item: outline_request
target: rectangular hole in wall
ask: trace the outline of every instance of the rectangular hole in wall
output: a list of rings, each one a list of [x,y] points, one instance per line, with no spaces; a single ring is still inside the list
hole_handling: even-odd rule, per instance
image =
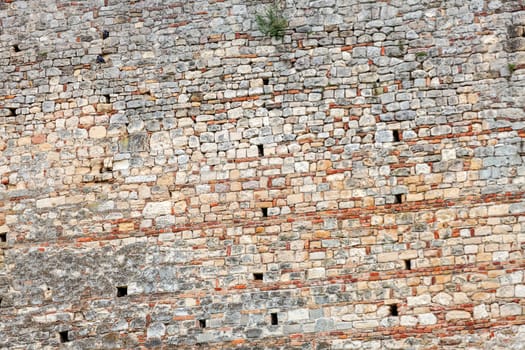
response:
[[[269,78],[265,77],[266,78],[262,78],[263,82],[264,85],[268,85],[269,83]]]
[[[262,216],[264,217],[268,217],[268,208],[261,208]]]
[[[206,328],[206,319],[199,319],[198,322],[199,324],[199,328]]]
[[[393,141],[395,142],[399,142],[400,140],[400,135],[399,130],[394,130],[392,131],[393,137]]]
[[[399,204],[403,202],[403,194],[395,194],[394,197],[394,204]]]
[[[19,52],[22,50],[20,49],[18,44],[16,44],[12,46],[14,47],[13,48],[15,52]]]
[[[69,336],[68,332],[70,331],[61,331],[60,333],[59,331],[59,335],[60,341],[61,343],[65,343],[71,341],[69,340]]]
[[[128,292],[127,290],[127,286],[118,286],[117,289],[117,297],[122,297],[126,296]]]
[[[0,236],[0,242],[7,242],[7,234],[5,233],[1,233]]]
[[[107,103],[111,102],[110,101],[110,96],[111,95],[108,94],[104,95],[106,102]]]
[[[254,280],[263,280],[263,273],[253,273]]]
[[[261,143],[260,145],[257,145],[258,149],[258,153],[260,157],[264,156],[264,147]]]
[[[8,108],[8,109],[10,113],[10,115],[15,116],[16,116],[16,108]]]
[[[398,306],[396,305],[390,305],[390,309],[389,312],[390,310],[390,315],[393,316],[398,316]]]
[[[277,313],[272,313],[270,314],[271,318],[271,325],[278,325],[278,318]]]
[[[405,260],[404,261],[405,269],[407,270],[411,270],[412,268],[411,264],[411,260],[407,259]]]

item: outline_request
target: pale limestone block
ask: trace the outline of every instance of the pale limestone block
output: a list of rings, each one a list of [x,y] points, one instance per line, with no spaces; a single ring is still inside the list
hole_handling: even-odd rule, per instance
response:
[[[243,115],[243,108],[239,107],[239,108],[230,109],[227,113],[228,114],[228,118],[233,119],[238,119],[242,117]]]
[[[326,274],[326,272],[325,268],[321,267],[317,267],[319,268],[312,268],[307,270],[307,279],[314,279],[321,278],[325,278]]]
[[[288,321],[293,321],[304,320],[309,319],[309,309],[296,309],[298,310],[294,310],[288,311]]]
[[[175,203],[173,207],[174,209],[174,213],[177,214],[181,214],[185,213],[187,206],[187,205],[186,201],[179,201]]]
[[[171,201],[164,201],[162,202],[148,202],[144,208],[143,211],[143,216],[146,218],[153,218],[164,215],[168,215],[171,214],[171,210],[172,206]]]
[[[473,313],[474,319],[481,319],[489,317],[489,313],[487,312],[487,308],[485,304],[480,304],[482,305],[478,305],[473,308]]]
[[[378,262],[382,262],[397,261],[399,258],[399,253],[397,252],[389,252],[387,253],[382,253],[378,254]]]
[[[92,138],[97,139],[106,137],[107,130],[106,129],[104,126],[94,126],[89,129],[89,137]]]
[[[418,318],[410,315],[404,315],[400,317],[400,325],[402,326],[406,326],[411,327],[416,326],[418,322]]]
[[[430,295],[419,295],[421,296],[407,297],[407,303],[409,307],[420,306],[424,305],[428,305],[431,301],[431,299]]]
[[[449,294],[442,292],[434,296],[432,299],[433,302],[439,304],[446,306],[451,305],[453,298]]]
[[[453,299],[455,304],[461,304],[470,303],[471,301],[467,294],[462,292],[458,292],[453,294]]]
[[[64,205],[66,203],[66,199],[64,195],[59,197],[55,197],[40,199],[36,201],[36,207],[40,209],[42,208],[46,208],[55,207],[60,205]]]
[[[449,188],[443,190],[443,198],[449,199],[450,198],[458,198],[460,194],[460,189],[458,188]]]
[[[353,323],[353,327],[359,329],[370,329],[375,328],[379,326],[379,322],[376,320],[365,320],[361,321],[354,321]]]
[[[437,323],[437,317],[432,313],[423,313],[425,314],[420,314],[418,315],[419,323],[422,325],[432,325]]]
[[[521,285],[516,285],[515,290],[515,295],[516,297],[525,298],[525,285],[523,284],[519,284]]]
[[[446,161],[456,159],[456,149],[443,149],[441,153],[442,153],[442,161]]]
[[[520,304],[516,303],[509,303],[500,306],[500,313],[501,317],[514,316],[523,314],[522,313],[522,307]]]
[[[508,204],[501,204],[499,205],[492,205],[488,207],[488,215],[491,216],[501,216],[506,215],[509,213],[509,209],[510,205]]]
[[[509,254],[509,252],[507,251],[497,251],[492,254],[492,261],[497,261],[502,262],[508,260]]]
[[[497,289],[496,292],[496,296],[500,298],[503,298],[514,297],[515,291],[515,286],[513,285],[506,285],[508,286],[503,286]]]
[[[454,310],[446,313],[445,317],[447,321],[462,320],[471,318],[471,314],[469,312],[461,310]]]
[[[431,171],[431,169],[429,165],[424,163],[420,164],[416,164],[415,168],[416,172],[417,175],[424,174],[429,174]]]

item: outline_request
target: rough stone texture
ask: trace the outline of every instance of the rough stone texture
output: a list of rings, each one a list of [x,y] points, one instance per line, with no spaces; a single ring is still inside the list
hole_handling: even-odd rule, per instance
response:
[[[67,340],[66,347],[77,349],[158,348],[195,349],[523,349],[525,342],[525,187],[525,11],[522,1],[283,0],[289,26],[283,39],[270,39],[258,32],[254,18],[269,2],[233,0],[176,2],[157,0],[16,1],[0,3],[0,272],[0,349],[54,349]]]

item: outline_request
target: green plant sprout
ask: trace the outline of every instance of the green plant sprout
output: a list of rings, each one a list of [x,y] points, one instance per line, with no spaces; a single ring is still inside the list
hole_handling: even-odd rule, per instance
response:
[[[274,4],[268,8],[264,13],[260,14],[256,14],[256,21],[258,28],[262,33],[271,37],[278,38],[282,38],[288,25],[287,19],[282,15],[282,11],[279,7]]]

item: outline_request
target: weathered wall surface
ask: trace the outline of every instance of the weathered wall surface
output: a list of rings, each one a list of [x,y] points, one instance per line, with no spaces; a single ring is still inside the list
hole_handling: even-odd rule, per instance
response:
[[[183,349],[524,349],[525,339],[525,197],[525,93],[525,10],[523,1],[336,0],[286,1],[284,12],[291,22],[283,40],[271,40],[258,33],[253,16],[268,3],[252,0],[164,1],[156,0],[14,1],[0,3],[0,179],[0,348],[30,349],[65,347],[79,349],[161,347]]]

